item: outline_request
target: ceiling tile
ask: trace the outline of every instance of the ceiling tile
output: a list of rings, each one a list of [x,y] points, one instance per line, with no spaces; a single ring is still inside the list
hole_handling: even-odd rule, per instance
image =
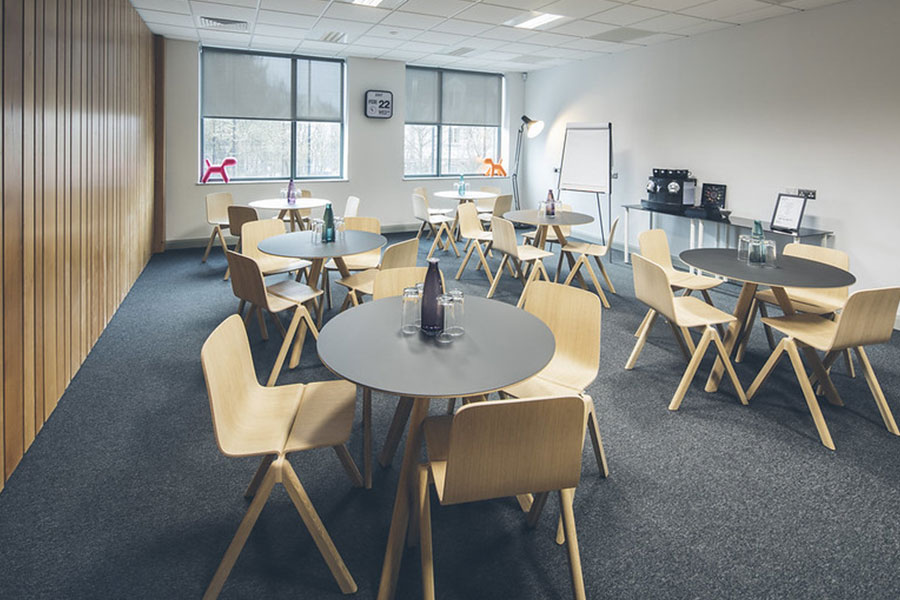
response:
[[[681,36],[664,33],[656,33],[656,34],[649,36],[632,40],[631,43],[643,45],[652,45],[672,41],[679,39],[684,39],[684,36]]]
[[[131,0],[132,5],[138,9],[142,8],[184,14],[190,14],[190,9],[187,0]]]
[[[189,15],[159,11],[142,9],[138,9],[137,11],[145,23],[156,23],[180,27],[191,28],[195,26],[193,18]]]
[[[421,58],[424,54],[420,52],[415,52],[404,50],[391,50],[382,55],[382,58],[386,58],[404,61],[414,61],[419,58]]]
[[[638,38],[646,37],[654,33],[650,31],[636,28],[623,27],[592,36],[592,39],[617,43],[628,42]]]
[[[258,4],[257,0],[210,0],[210,1],[218,4],[222,4],[234,6],[256,9]]]
[[[524,10],[534,10],[541,6],[548,4],[548,0],[490,0],[491,5],[492,4]]]
[[[666,14],[661,11],[632,5],[624,5],[590,16],[590,20],[619,25],[630,25],[640,21]]]
[[[240,34],[228,32],[211,31],[205,30],[200,30],[200,39],[203,44],[210,45],[238,48],[247,48],[249,44],[250,38],[250,34]]]
[[[649,8],[670,11],[679,11],[685,8],[698,5],[710,1],[708,0],[634,0],[633,4]]]
[[[301,29],[294,27],[285,27],[269,24],[257,23],[253,30],[253,35],[256,36],[276,38],[286,38],[295,40],[295,45],[309,33],[309,29]]]
[[[406,41],[397,49],[412,52],[419,52],[425,54],[429,54],[441,52],[447,47],[444,46],[415,41]]]
[[[540,7],[539,12],[560,15],[575,18],[583,18],[596,13],[621,6],[618,2],[607,0],[559,0],[550,4]]]
[[[791,1],[781,3],[785,6],[805,10],[812,9],[847,1],[849,0],[789,0]]]
[[[733,24],[716,21],[702,21],[701,23],[696,25],[687,27],[676,32],[677,33],[685,35],[696,35],[730,27]]]
[[[505,61],[510,60],[518,55],[510,52],[496,51],[488,51],[482,54],[483,58],[493,62],[500,61]]]
[[[528,14],[530,12],[522,10],[482,3],[477,3],[455,16],[456,17],[472,21],[497,25]]]
[[[708,21],[702,19],[685,15],[671,13],[643,21],[641,21],[639,27],[646,30],[658,32],[670,32],[692,26],[695,26]]]
[[[538,54],[547,47],[543,46],[524,43],[510,43],[498,48],[499,51],[513,53],[517,55],[528,54]]]
[[[538,44],[546,46],[557,46],[577,39],[577,36],[563,35],[557,33],[539,32],[522,39],[522,41],[527,43]]]
[[[574,49],[596,52],[609,52],[620,51],[623,49],[633,48],[637,46],[598,40],[588,39],[581,39],[565,44],[564,47]]]
[[[431,43],[445,45],[455,45],[460,43],[467,39],[466,36],[433,31],[426,31],[413,38],[417,41],[422,41],[427,43]]]
[[[261,0],[260,9],[311,15],[318,16],[323,12],[328,4],[328,2],[323,0]]]
[[[491,28],[491,26],[487,24],[455,19],[449,19],[435,26],[433,29],[437,31],[471,36],[472,35],[477,35]]]
[[[571,35],[581,37],[587,37],[616,28],[618,26],[593,21],[583,20],[576,20],[551,29],[551,32]]]
[[[376,58],[382,55],[387,51],[383,48],[362,46],[355,44],[347,46],[338,52],[337,55],[347,57],[351,56],[355,57],[372,58]]]
[[[331,4],[324,14],[326,17],[373,23],[379,22],[392,12],[391,11],[379,8],[342,3],[335,2]]]
[[[684,9],[682,13],[708,19],[729,20],[729,18],[744,12],[765,8],[771,5],[759,0],[712,0],[712,1],[698,6]]]
[[[428,29],[440,23],[442,19],[438,17],[411,13],[400,11],[395,11],[383,20],[382,24],[421,29]]]
[[[354,43],[365,46],[389,49],[396,48],[403,43],[403,39],[379,37],[366,34],[356,39]]]
[[[411,39],[421,34],[421,30],[415,29],[391,26],[379,24],[372,27],[367,33],[367,35],[375,35],[381,37],[385,37],[389,39]]]
[[[438,16],[449,17],[471,6],[472,2],[461,0],[408,0],[402,5],[403,11]]]
[[[259,37],[254,35],[250,45],[252,49],[289,52],[293,51],[301,41],[297,39],[292,40],[287,38],[267,37]]]
[[[198,20],[200,16],[215,17],[253,22],[256,16],[256,10],[251,8],[197,1],[191,0],[191,8],[197,25],[200,25]]]
[[[344,45],[324,42],[313,40],[304,40],[298,47],[298,51],[314,53],[317,55],[329,56],[333,56],[338,52],[344,48]]]
[[[498,48],[504,45],[504,41],[491,39],[482,37],[471,37],[467,38],[459,45],[474,48],[480,50],[489,50]]]
[[[581,60],[590,57],[593,53],[584,51],[560,47],[555,47],[551,48],[546,48],[540,52],[542,55],[554,58],[558,58],[574,60]]]
[[[196,41],[199,40],[199,36],[195,28],[186,28],[157,24],[152,24],[148,26],[152,32],[156,34],[165,36],[167,38]]]
[[[320,18],[312,29],[316,33],[338,32],[345,33],[351,36],[358,36],[368,31],[372,25],[356,21],[352,21],[324,18]]]
[[[317,17],[306,15],[288,13],[266,10],[262,10],[258,12],[257,23],[262,23],[290,27],[296,27],[305,29],[309,29],[315,24]]]
[[[727,19],[728,21],[740,24],[744,24],[795,13],[800,11],[790,8],[770,5],[770,6],[736,15]]]
[[[484,37],[491,39],[497,39],[507,41],[513,41],[520,40],[532,34],[532,31],[523,29],[503,26],[499,26],[486,31],[481,34]]]

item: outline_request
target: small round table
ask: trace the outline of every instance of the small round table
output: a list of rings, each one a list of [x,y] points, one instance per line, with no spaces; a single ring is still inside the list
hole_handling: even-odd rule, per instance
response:
[[[548,217],[542,210],[533,209],[511,211],[504,214],[504,218],[511,221],[537,226],[534,243],[537,248],[544,249],[548,231],[552,226],[561,249],[566,245],[567,239],[563,233],[562,227],[586,224],[593,222],[594,218],[587,214],[569,211],[557,211],[554,217]],[[587,287],[579,269],[575,274],[582,288]],[[570,269],[574,268],[575,258],[568,252],[567,259]]]
[[[282,198],[264,199],[250,202],[249,206],[262,210],[276,210],[280,211],[277,218],[282,219],[287,213],[290,222],[291,230],[295,231],[295,224],[300,230],[304,229],[303,220],[303,216],[308,216],[308,212],[313,208],[323,207],[331,202],[325,199],[300,197],[293,203],[288,203],[286,199]]]
[[[474,190],[467,190],[464,194],[460,194],[455,190],[449,190],[445,191],[438,191],[433,194],[436,197],[451,199],[456,199],[462,202],[482,199],[495,198],[499,194],[489,192]]]
[[[387,298],[360,305],[333,318],[320,332],[317,347],[321,362],[334,373],[363,387],[364,398],[371,402],[371,388],[400,396],[402,402],[413,403],[379,589],[378,598],[392,598],[395,589],[405,542],[410,506],[410,479],[414,473],[421,446],[420,434],[421,424],[427,414],[430,398],[483,395],[529,378],[545,367],[555,353],[555,341],[552,333],[544,323],[530,313],[501,302],[470,296],[465,299],[465,334],[446,346],[422,334],[405,335],[400,332],[401,298]]]
[[[749,311],[759,285],[766,285],[771,288],[784,314],[791,315],[795,312],[784,287],[798,287],[821,288],[846,287],[856,282],[855,276],[844,270],[827,264],[791,256],[779,256],[774,265],[759,265],[737,260],[737,249],[715,248],[701,248],[683,251],[679,256],[682,261],[697,269],[742,282],[742,287],[734,312],[736,319],[730,326],[723,341],[727,352],[732,352],[741,336],[750,335],[746,330]],[[724,370],[724,364],[718,358],[706,384],[706,391],[716,391]],[[806,358],[815,366],[822,364],[815,351],[808,347],[803,350]]]

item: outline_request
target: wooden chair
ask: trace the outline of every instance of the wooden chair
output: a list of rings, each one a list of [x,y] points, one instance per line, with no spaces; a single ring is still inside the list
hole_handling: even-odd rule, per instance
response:
[[[532,283],[523,308],[544,322],[550,329],[554,336],[556,344],[554,355],[546,367],[530,379],[501,390],[501,395],[519,398],[586,394],[587,389],[595,380],[599,371],[601,332],[601,305],[598,297],[583,290],[549,282],[536,281]],[[609,470],[594,409],[591,402],[588,423],[594,452],[602,477],[608,476]]]
[[[611,307],[590,264],[589,257],[593,257],[611,293],[616,293],[612,282],[601,260],[602,257],[607,256],[610,251],[618,222],[618,217],[612,223],[605,245],[601,245],[569,240],[562,249],[557,267],[555,282],[558,279],[565,255],[578,254],[578,257],[565,280],[564,285],[569,286],[581,267],[586,267],[601,301],[606,309]]]
[[[425,200],[426,205],[428,205],[427,212],[434,215],[442,215],[446,216],[454,213],[455,208],[436,208],[430,207],[428,197],[429,199],[427,188],[420,186],[413,189],[413,194],[417,194],[423,197]]]
[[[535,500],[527,516],[527,524],[534,528],[550,492],[557,491],[559,496],[574,598],[586,599],[577,539],[573,507],[574,492],[579,482],[585,426],[590,410],[590,398],[570,397],[522,399],[475,403],[460,408],[454,415],[428,418],[423,422],[423,433],[429,461],[419,466],[413,512],[418,524],[424,599],[431,600],[435,597],[429,484],[433,484],[440,505],[451,505],[536,492]]]
[[[835,314],[842,309],[849,295],[849,287],[835,288],[798,288],[784,287],[794,309],[798,312],[821,315]],[[782,255],[801,258],[831,265],[844,270],[849,270],[850,266],[849,254],[838,250],[809,244],[791,243],[785,245],[782,251]],[[768,317],[767,305],[780,305],[771,288],[757,291],[751,306],[746,325],[742,333],[735,361],[740,362],[743,358],[749,336],[758,311],[762,317]],[[770,348],[774,350],[776,344],[770,327],[766,324],[764,328]],[[844,353],[851,375],[855,375],[850,357],[849,351]]]
[[[342,257],[347,268],[351,273],[373,269],[379,266],[381,259],[381,247],[366,252]],[[344,223],[345,230],[362,231],[381,235],[381,222],[376,217],[347,217]],[[332,259],[325,263],[322,273],[322,289],[325,290],[329,309],[332,308],[332,301],[330,285],[330,272],[339,271],[336,262]]]
[[[676,339],[689,362],[681,381],[669,405],[669,410],[677,410],[711,342],[713,342],[743,405],[747,405],[747,398],[734,370],[733,366],[715,325],[734,322],[735,317],[691,296],[674,297],[668,273],[664,268],[640,255],[634,254],[633,259],[635,293],[638,299],[650,307],[650,317],[639,337],[625,367],[628,371],[633,368],[656,318],[660,314],[668,320]],[[690,348],[693,344],[689,335],[683,339],[678,328],[688,328],[703,327],[703,333],[695,348]]]
[[[242,245],[241,254],[253,258],[257,263],[264,276],[305,270],[312,264],[306,260],[274,256],[261,252],[258,248],[259,242],[271,237],[285,233],[283,220],[275,219],[263,219],[244,223],[241,232]]]
[[[263,312],[267,310],[284,339],[267,385],[271,386],[275,384],[288,351],[299,326],[300,330],[297,343],[294,348],[289,366],[293,369],[299,362],[307,327],[315,338],[319,337],[307,304],[311,303],[321,296],[323,292],[289,279],[284,280],[267,287],[259,266],[253,258],[229,250],[226,255],[233,272],[232,281],[233,294],[240,300],[237,314],[242,315],[246,304],[250,304],[244,321],[249,323],[252,313],[256,313],[262,337],[267,341],[268,335]],[[277,314],[290,309],[295,310],[287,332]]]
[[[257,211],[252,207],[240,205],[232,205],[227,208],[229,223],[229,228],[232,234],[238,237],[237,242],[234,248],[234,252],[242,252],[242,237],[243,225],[248,222],[255,221],[259,219]],[[230,273],[230,265],[225,274],[224,279],[228,280]]]
[[[348,293],[341,310],[345,309],[352,304],[354,306],[358,305],[363,295],[372,295],[374,291],[374,282],[379,271],[415,266],[417,260],[419,239],[413,238],[406,241],[397,243],[387,247],[378,267],[355,273],[350,276],[336,281],[337,284],[348,288]]]
[[[511,210],[513,200],[512,195],[501,195],[496,198],[491,211],[489,212],[479,212],[478,216],[481,221],[489,227],[490,227],[492,217],[496,217],[503,218],[505,214]]]
[[[358,215],[358,211],[360,202],[360,198],[350,195],[352,196],[348,196],[343,216],[345,219],[351,217],[355,217]]]
[[[419,239],[427,225],[434,234],[434,241],[426,258],[431,258],[436,248],[440,246],[442,250],[447,250],[448,244],[452,246],[457,257],[461,256],[455,244],[454,237],[449,226],[454,222],[454,219],[446,214],[440,213],[432,213],[424,196],[414,193],[412,197],[413,213],[416,219],[423,221],[415,237]],[[445,235],[447,239],[447,242],[442,241]]]
[[[763,317],[763,322],[786,335],[778,344],[748,390],[748,397],[752,398],[771,373],[783,353],[787,352],[823,445],[833,450],[835,447],[812,388],[817,381],[822,385],[830,401],[838,406],[843,404],[826,371],[844,350],[851,349],[855,351],[872,394],[887,429],[895,435],[900,435],[892,413],[863,346],[885,343],[890,341],[900,299],[900,287],[856,291],[850,295],[837,321],[814,314],[797,314],[773,318]],[[797,347],[813,349],[806,356],[812,360],[812,379],[806,373]],[[825,352],[824,360],[820,362],[815,350]]]
[[[510,261],[514,261],[518,275],[524,286],[523,291],[516,306],[521,308],[527,293],[529,284],[542,274],[545,281],[551,281],[541,260],[553,254],[529,245],[518,245],[515,229],[511,222],[498,217],[492,217],[492,230],[493,240],[492,249],[501,252],[503,256],[494,276],[487,298],[492,298],[505,268]],[[523,265],[532,267],[526,279]]]
[[[558,238],[554,228],[549,227],[546,236],[545,242],[548,244],[558,243]],[[537,230],[524,233],[523,236],[526,244],[534,245],[537,233]],[[572,206],[568,204],[557,204],[557,210],[564,212],[572,212]],[[570,237],[572,228],[571,226],[561,226],[560,228],[563,234],[567,239]]]
[[[480,191],[496,195],[491,198],[477,199],[475,202],[475,206],[478,213],[492,214],[494,205],[498,197],[501,195],[502,191],[498,186],[481,186]]]
[[[356,386],[346,381],[333,381],[262,388],[257,380],[246,333],[239,317],[235,314],[221,323],[206,340],[201,351],[201,360],[209,399],[214,431],[219,450],[227,457],[261,456],[262,460],[244,496],[253,499],[204,595],[207,600],[218,596],[276,483],[282,483],[342,592],[346,594],[355,592],[358,588],[286,456],[290,453],[327,447],[333,448],[354,486],[362,486],[361,476],[345,445],[351,431],[355,410]]]
[[[229,228],[228,207],[233,204],[233,198],[231,193],[225,192],[206,194],[205,198],[207,221],[213,228],[201,262],[206,262],[217,235],[219,239],[224,251],[229,250],[224,235],[224,230]]]
[[[484,269],[489,285],[494,281],[481,244],[488,248],[493,240],[493,234],[488,231],[484,231],[479,220],[475,205],[471,203],[465,203],[460,205],[457,211],[459,222],[459,228],[461,237],[466,240],[468,249],[462,262],[456,274],[456,279],[459,280],[472,255],[473,251],[477,250],[478,257],[481,265]]]

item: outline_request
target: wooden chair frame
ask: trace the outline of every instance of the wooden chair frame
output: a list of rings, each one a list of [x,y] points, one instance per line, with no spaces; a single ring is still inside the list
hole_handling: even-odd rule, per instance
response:
[[[228,207],[234,203],[232,194],[228,192],[220,192],[216,193],[207,194],[205,198],[207,218],[207,222],[213,227],[209,240],[202,258],[201,263],[206,263],[216,238],[218,237],[224,251],[229,250],[224,234],[224,230],[229,228],[228,214]]]
[[[605,245],[589,244],[566,244],[561,250],[554,281],[558,281],[564,258],[576,251],[579,256],[564,282],[566,286],[570,285],[582,267],[586,267],[597,293],[605,308],[610,308],[610,304],[590,264],[588,257],[593,257],[611,293],[616,294],[614,286],[600,258],[609,255],[619,218],[616,218],[611,225]]]
[[[542,276],[545,281],[551,281],[541,259],[552,255],[552,253],[530,246],[518,244],[514,226],[510,221],[497,217],[493,217],[491,229],[493,237],[492,249],[499,251],[503,254],[501,261],[494,275],[493,281],[486,297],[492,298],[505,268],[512,262],[515,266],[518,278],[522,281],[524,287],[516,306],[520,309],[524,303],[530,284]],[[526,278],[523,266],[532,266]]]

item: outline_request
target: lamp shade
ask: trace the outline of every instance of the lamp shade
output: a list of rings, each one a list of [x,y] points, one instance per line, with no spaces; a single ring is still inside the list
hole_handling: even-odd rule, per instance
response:
[[[542,132],[544,126],[544,122],[540,120],[534,120],[523,114],[522,120],[526,127],[527,133],[528,138],[534,138]]]

